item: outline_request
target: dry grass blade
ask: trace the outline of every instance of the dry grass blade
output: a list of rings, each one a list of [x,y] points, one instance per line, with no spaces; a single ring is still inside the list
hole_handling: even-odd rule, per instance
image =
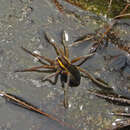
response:
[[[112,114],[117,116],[121,116],[130,117],[130,113],[118,112],[113,112]]]
[[[97,48],[98,48],[98,47],[102,42],[101,42],[107,34],[111,31],[112,28],[116,23],[118,19],[123,17],[130,16],[130,13],[126,13],[125,15],[124,12],[128,9],[129,6],[130,6],[130,4],[127,4],[124,9],[121,12],[119,15],[116,16],[112,20],[111,24],[106,28],[105,32],[101,35],[100,39],[93,45],[93,48],[95,48],[94,51],[96,51]],[[118,46],[121,49],[125,51],[129,52],[129,49],[127,49],[127,47],[120,47],[120,46]],[[129,47],[128,48],[129,48]]]
[[[51,119],[56,121],[63,126],[65,126],[73,128],[73,127],[66,123],[58,119],[51,115],[46,113],[47,112],[44,112],[38,108],[32,105],[26,101],[22,99],[21,99],[18,97],[8,93],[3,92],[5,91],[0,91],[0,96],[4,97],[7,101],[11,103],[22,107],[32,111],[38,113]]]
[[[111,8],[112,0],[110,0],[108,7],[107,14],[109,12]]]
[[[100,94],[102,93],[88,91],[88,93],[92,94],[96,96],[104,99],[108,101],[111,101],[112,103],[124,105],[130,105],[130,100],[125,98],[119,97],[115,97],[111,95],[109,96],[110,95]]]
[[[128,14],[121,14],[117,16],[114,17],[114,19],[117,19],[123,17],[130,16],[130,13],[126,13]]]
[[[128,8],[130,5],[130,4],[127,4],[124,9],[120,12],[120,14],[124,14],[124,13]]]

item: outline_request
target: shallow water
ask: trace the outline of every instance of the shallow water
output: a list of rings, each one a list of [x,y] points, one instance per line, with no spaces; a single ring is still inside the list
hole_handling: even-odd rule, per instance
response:
[[[67,4],[63,2],[63,4],[72,10],[74,10],[77,14],[82,16],[83,20],[76,18],[75,15],[67,14],[63,14],[58,11],[54,5],[51,0],[29,0],[1,0],[0,3],[0,73],[0,89],[22,97],[28,101],[38,106],[46,112],[55,116],[59,119],[64,121],[72,125],[76,128],[82,129],[84,130],[89,129],[93,130],[98,129],[98,130],[103,129],[110,128],[114,120],[120,117],[112,116],[108,114],[114,110],[119,108],[119,106],[113,105],[108,103],[104,100],[98,98],[94,96],[88,94],[87,91],[89,88],[93,88],[96,86],[88,79],[82,79],[79,87],[69,89],[69,109],[65,110],[62,103],[63,99],[63,92],[60,81],[55,85],[52,85],[48,82],[42,83],[39,81],[40,78],[45,76],[47,74],[37,73],[14,73],[15,70],[20,69],[26,68],[39,65],[34,58],[24,52],[21,48],[22,45],[32,51],[38,52],[42,55],[47,56],[54,59],[56,55],[53,49],[47,42],[44,37],[44,32],[49,32],[60,45],[61,37],[61,31],[66,30],[70,37],[69,42],[71,43],[79,37],[88,33],[92,33],[102,25],[97,20],[95,16],[91,17],[87,16],[88,12],[87,13],[71,5]],[[26,110],[16,106],[6,103],[4,99],[0,97],[0,130],[57,130],[72,129],[70,128],[64,127],[56,122],[37,114]],[[99,50],[97,54],[87,61],[82,67],[86,69],[90,72],[96,76],[99,76],[108,82],[113,86],[119,85],[120,86],[125,83],[129,86],[129,80],[125,77],[118,71],[111,70],[111,68],[107,65],[111,63],[109,59],[111,56],[115,56],[119,54],[125,55],[129,58],[129,55],[113,46],[109,45],[108,47],[102,50]],[[70,48],[70,54],[74,57],[80,55],[84,55],[88,54],[89,47],[91,46],[91,42],[86,42],[78,46]],[[116,28],[127,32],[125,35],[129,41],[130,28],[122,26],[124,27],[118,27]],[[126,82],[121,82],[120,78],[121,79]],[[103,60],[105,56],[106,60]],[[123,106],[121,109],[125,109]]]

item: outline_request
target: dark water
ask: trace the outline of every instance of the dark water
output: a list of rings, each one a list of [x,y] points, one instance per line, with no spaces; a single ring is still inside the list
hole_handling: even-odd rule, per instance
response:
[[[69,89],[69,109],[65,110],[62,103],[63,99],[63,91],[61,87],[61,83],[58,81],[57,85],[52,85],[47,82],[43,83],[39,82],[40,78],[45,76],[47,74],[35,73],[14,73],[15,70],[20,69],[26,68],[39,65],[34,58],[24,52],[21,48],[21,45],[30,50],[34,51],[51,58],[55,58],[56,54],[52,48],[47,42],[44,37],[44,32],[49,32],[60,45],[61,37],[61,31],[66,30],[70,37],[69,42],[71,43],[79,37],[88,33],[92,33],[101,26],[97,21],[96,16],[90,18],[87,14],[91,15],[90,14],[68,4],[64,3],[66,7],[70,8],[75,11],[78,15],[80,14],[84,19],[79,19],[74,16],[76,15],[68,14],[63,14],[58,11],[54,5],[51,0],[5,0],[1,0],[0,3],[0,89],[22,97],[34,104],[38,106],[45,111],[57,117],[57,118],[70,124],[77,128],[85,130],[90,129],[92,130],[110,128],[114,120],[120,117],[111,116],[109,113],[116,109],[120,107],[108,103],[103,100],[96,97],[88,94],[87,91],[88,88],[93,88],[96,86],[88,79],[82,79],[79,87]],[[37,114],[18,107],[10,104],[6,103],[4,99],[0,97],[0,130],[58,130],[71,129],[60,125],[56,122]],[[129,71],[125,70],[123,71],[124,76],[118,71],[109,68],[108,64],[111,63],[109,59],[110,57],[115,56],[119,54],[123,54],[129,58],[128,54],[110,45],[106,48],[100,51],[92,58],[87,61],[82,67],[86,69],[93,74],[100,77],[109,82],[111,86],[121,85],[125,85],[129,86],[129,80],[124,73],[126,73],[129,77]],[[86,42],[81,45],[76,47],[70,48],[70,54],[74,57],[80,55],[84,55],[88,54],[88,49],[91,44],[90,42]],[[130,28],[122,26],[124,27],[116,27],[120,30],[124,37],[130,41],[129,36],[130,32]],[[124,31],[128,33],[122,33]],[[123,106],[122,109],[126,109]],[[107,59],[106,61],[104,57]]]

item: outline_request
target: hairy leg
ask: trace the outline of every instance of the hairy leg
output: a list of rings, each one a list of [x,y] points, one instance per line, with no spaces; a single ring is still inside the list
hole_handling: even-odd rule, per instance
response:
[[[17,70],[14,72],[33,72],[31,71],[40,72],[55,72],[56,70],[55,71],[55,66],[45,65],[41,65],[43,66],[34,67],[26,69],[21,70]],[[50,69],[48,70],[37,70],[42,68],[46,69]]]
[[[34,53],[23,47],[21,47],[24,51],[35,57],[39,60],[39,62],[45,65],[49,65],[40,59],[42,59],[46,61],[51,64],[54,64],[54,61],[51,59],[45,56],[41,56],[35,53]]]
[[[95,83],[102,89],[104,89],[112,91],[114,90],[104,81],[99,79],[97,79],[93,76],[91,75],[93,74],[91,74],[85,70],[79,67],[78,68],[80,71],[81,72],[83,73],[90,79]]]
[[[71,44],[70,43],[69,47],[76,46],[86,41],[94,39],[94,36],[93,35],[89,35],[89,34],[77,40]]]
[[[44,80],[45,81],[41,80],[44,81],[42,82],[47,81],[53,85],[55,85],[57,83],[59,74],[56,74],[53,82],[50,78],[49,80],[49,78]]]
[[[58,75],[60,72],[61,71],[56,71],[56,72],[48,75],[43,78],[42,81],[45,81],[53,77]]]
[[[66,44],[68,41],[68,35],[65,30],[64,32],[63,30],[62,39],[62,44],[64,48],[64,53],[67,58],[69,57],[69,53],[68,46],[66,46]]]
[[[80,56],[75,58],[71,60],[71,63],[74,63],[80,60],[83,60],[76,66],[79,66],[83,64],[86,60],[95,54],[96,53],[91,53],[91,54],[84,56]]]
[[[70,74],[68,74],[67,79],[67,84],[66,82],[64,89],[63,87],[64,91],[64,107],[67,108],[68,108],[68,92],[70,79]]]
[[[54,40],[55,39],[52,39],[50,35],[48,35],[50,34],[46,32],[45,35],[45,37],[50,44],[52,45],[55,50],[57,55],[60,56],[60,55],[64,55],[64,53],[62,49],[58,47]]]

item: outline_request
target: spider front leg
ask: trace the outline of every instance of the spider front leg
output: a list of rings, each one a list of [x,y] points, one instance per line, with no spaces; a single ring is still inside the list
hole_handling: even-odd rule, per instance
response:
[[[62,38],[62,44],[64,48],[64,55],[68,58],[69,57],[69,53],[68,46],[66,46],[66,44],[68,41],[69,40],[68,35],[66,31],[63,31]]]
[[[89,58],[95,54],[96,53],[92,53],[90,54],[89,54],[85,56],[80,56],[75,58],[71,60],[71,63],[74,63],[80,60],[83,60],[77,65],[75,66],[80,66],[88,60],[88,58]]]
[[[57,55],[59,56],[60,55],[64,55],[64,53],[62,49],[58,47],[53,38],[50,37],[52,36],[48,35],[50,34],[46,32],[45,35],[46,40],[52,45],[55,50]]]
[[[94,38],[93,34],[88,35],[90,34],[87,35],[82,37],[81,37],[77,40],[73,42],[73,43],[69,45],[69,47],[76,46],[86,41],[88,41],[94,39]]]

